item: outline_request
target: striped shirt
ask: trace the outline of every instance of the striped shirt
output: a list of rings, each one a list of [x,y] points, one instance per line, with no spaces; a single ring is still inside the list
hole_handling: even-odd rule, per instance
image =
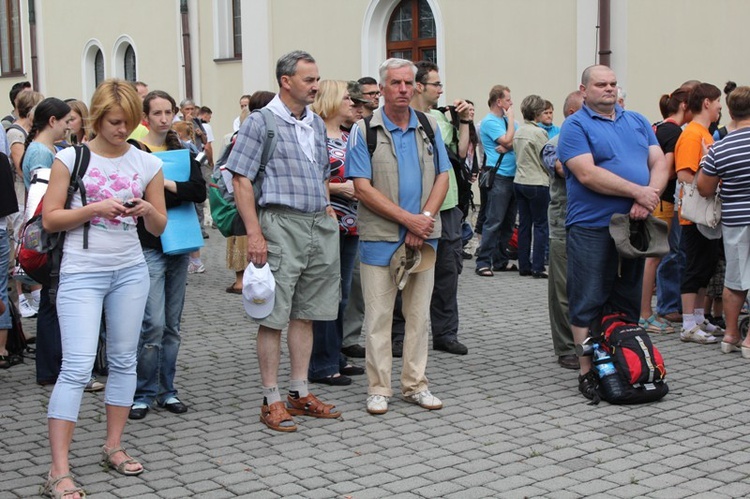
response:
[[[258,202],[259,206],[278,205],[288,207],[307,213],[319,212],[325,210],[327,203],[327,189],[325,183],[329,176],[329,161],[326,143],[326,133],[325,126],[321,118],[315,114],[313,124],[315,135],[314,162],[307,158],[298,141],[295,126],[275,116],[278,130],[278,141],[266,168],[262,188],[262,193]],[[258,112],[250,115],[241,126],[235,144],[227,162],[227,169],[253,181],[258,173],[266,132],[265,122],[262,114]]]
[[[720,197],[722,201],[722,224],[728,226],[739,226],[750,225],[750,128],[742,128],[730,133],[723,139],[712,146],[702,161],[701,165],[705,174],[709,176],[718,176],[721,180]]]

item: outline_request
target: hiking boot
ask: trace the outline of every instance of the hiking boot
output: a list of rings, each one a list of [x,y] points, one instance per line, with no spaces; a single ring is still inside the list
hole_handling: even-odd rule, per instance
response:
[[[585,374],[579,375],[578,379],[579,385],[579,390],[586,398],[590,400],[594,400],[597,396],[597,391],[598,379],[593,369],[593,368]]]

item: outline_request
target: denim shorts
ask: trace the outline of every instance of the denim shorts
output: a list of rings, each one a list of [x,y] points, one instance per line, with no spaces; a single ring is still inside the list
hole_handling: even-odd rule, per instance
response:
[[[568,267],[567,272],[567,288],[571,326],[587,327],[603,313],[623,312],[634,319],[639,318],[644,259],[620,259],[608,227],[592,228],[573,226],[568,229],[567,244]]]

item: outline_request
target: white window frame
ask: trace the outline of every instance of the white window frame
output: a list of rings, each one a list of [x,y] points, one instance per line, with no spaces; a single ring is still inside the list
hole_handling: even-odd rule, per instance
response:
[[[139,66],[140,58],[138,54],[138,50],[136,45],[132,38],[128,34],[124,34],[118,37],[113,46],[111,74],[116,78],[125,79],[125,67],[124,65],[125,53],[129,45],[132,48],[135,54],[136,64],[136,80],[138,80],[140,75]]]
[[[101,42],[97,39],[89,39],[83,47],[81,62],[82,72],[82,94],[85,102],[89,102],[96,88],[95,79],[95,58],[97,50],[101,51],[104,62],[104,79],[108,78],[106,53]]]

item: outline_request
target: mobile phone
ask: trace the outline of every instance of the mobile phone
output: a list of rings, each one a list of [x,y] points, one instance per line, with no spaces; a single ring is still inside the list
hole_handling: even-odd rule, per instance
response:
[[[135,207],[136,203],[136,201],[134,200],[130,200],[123,203],[123,206],[127,208],[131,208]]]

